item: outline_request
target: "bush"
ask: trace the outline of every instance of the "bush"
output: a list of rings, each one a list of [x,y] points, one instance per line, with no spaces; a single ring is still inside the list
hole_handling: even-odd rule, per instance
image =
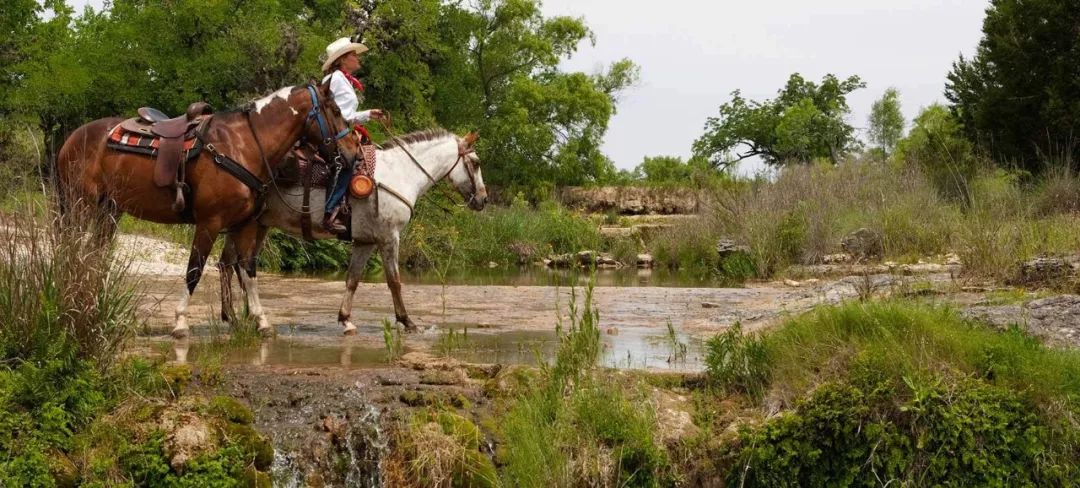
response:
[[[902,484],[932,485],[954,483],[958,486],[1061,486],[1080,482],[1080,470],[1072,460],[1080,456],[1080,430],[1073,420],[1080,411],[1080,352],[1047,348],[1016,330],[1004,334],[966,321],[951,309],[900,302],[884,302],[825,307],[789,321],[760,339],[747,339],[735,329],[709,342],[707,361],[709,377],[718,384],[741,391],[764,391],[758,401],[794,407],[791,411],[741,435],[738,459],[730,468],[729,481],[757,486],[876,485],[893,480]]]

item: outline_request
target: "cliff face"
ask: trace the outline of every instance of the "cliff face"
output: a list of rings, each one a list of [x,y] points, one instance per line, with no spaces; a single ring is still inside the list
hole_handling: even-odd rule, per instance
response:
[[[625,215],[654,214],[692,214],[697,212],[699,203],[699,195],[697,191],[685,188],[621,187],[564,187],[559,192],[560,202],[569,207],[593,213],[604,213],[612,211]]]

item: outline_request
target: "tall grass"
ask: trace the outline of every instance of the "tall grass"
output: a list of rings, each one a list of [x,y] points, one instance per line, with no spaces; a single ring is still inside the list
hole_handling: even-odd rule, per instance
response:
[[[0,215],[0,323],[0,360],[5,363],[54,359],[92,361],[103,371],[112,365],[124,343],[134,332],[139,321],[136,315],[138,294],[127,274],[127,264],[114,256],[111,246],[102,244],[93,232],[100,222],[95,215],[75,216],[69,221],[82,221],[90,227],[89,232],[62,226],[59,221],[36,217],[49,213],[30,207],[12,214]]]
[[[500,426],[505,448],[504,484],[508,486],[541,487],[556,486],[655,486],[669,481],[667,454],[655,439],[656,419],[644,391],[623,383],[612,374],[594,369],[600,350],[598,315],[592,304],[592,283],[585,291],[583,305],[577,309],[576,293],[572,292],[570,317],[553,364],[542,366],[541,381],[525,385],[522,393],[510,404]]]
[[[597,226],[592,221],[573,212],[552,201],[541,202],[534,210],[522,199],[516,199],[510,207],[491,207],[480,213],[458,209],[449,214],[431,206],[423,206],[404,237],[401,253],[402,261],[409,266],[427,268],[436,266],[431,256],[441,256],[444,262],[453,262],[455,266],[483,266],[490,262],[505,266],[528,264],[554,253],[565,253],[599,249],[602,243]]]
[[[977,277],[1000,279],[1010,276],[1019,261],[1043,253],[1075,252],[1080,246],[1080,198],[1074,190],[1080,189],[1080,176],[1066,170],[1053,171],[1033,181],[1003,170],[981,170],[963,181],[964,199],[945,198],[918,167],[850,160],[837,165],[792,166],[779,172],[774,180],[759,179],[720,189],[697,220],[671,229],[650,243],[658,262],[674,267],[722,269],[713,247],[720,238],[728,238],[749,246],[757,277],[772,278],[792,265],[819,263],[825,255],[841,252],[840,241],[849,233],[865,226],[882,236],[886,259],[904,262],[955,252],[962,257],[966,271]]]

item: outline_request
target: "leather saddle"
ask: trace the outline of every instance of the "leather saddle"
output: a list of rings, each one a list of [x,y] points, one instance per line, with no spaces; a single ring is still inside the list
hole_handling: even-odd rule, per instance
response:
[[[214,112],[206,102],[196,102],[191,104],[185,114],[177,117],[169,117],[159,110],[149,107],[138,108],[138,117],[127,119],[120,123],[113,138],[114,148],[122,150],[128,149],[155,157],[154,182],[158,187],[168,187],[178,184],[178,171],[182,163],[197,153],[194,140],[199,127]],[[128,136],[121,140],[124,135]]]

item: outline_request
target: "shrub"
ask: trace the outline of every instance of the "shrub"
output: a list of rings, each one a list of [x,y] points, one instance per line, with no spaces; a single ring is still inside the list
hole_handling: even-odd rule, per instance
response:
[[[768,381],[769,375],[767,351],[763,343],[759,338],[743,335],[740,324],[737,323],[728,330],[709,339],[706,343],[705,363],[707,376],[712,383],[731,392],[745,393],[760,397]]]

